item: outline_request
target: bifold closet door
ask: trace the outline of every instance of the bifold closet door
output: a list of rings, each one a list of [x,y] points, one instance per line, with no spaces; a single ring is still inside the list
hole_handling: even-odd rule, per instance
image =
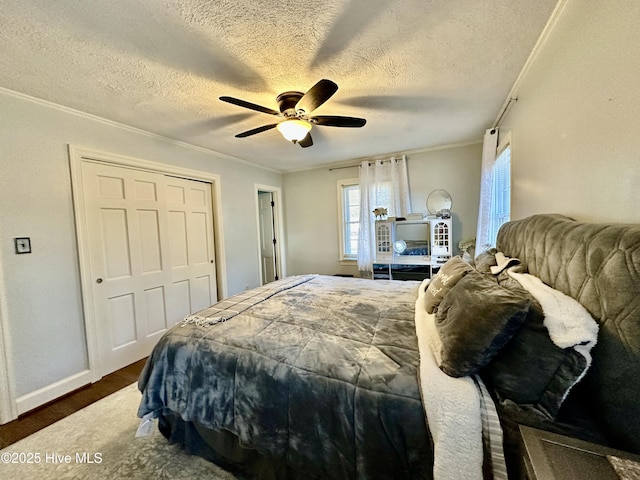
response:
[[[173,298],[171,317],[181,319],[187,314],[206,308],[217,301],[217,294],[214,258],[214,248],[211,187],[209,183],[173,177],[165,177],[166,202],[168,225],[168,242],[171,250],[169,255]]]
[[[161,335],[186,315],[215,302],[216,292],[211,195],[210,183],[168,177],[162,174],[107,164],[85,161],[82,167],[87,233],[91,263],[93,313],[95,321],[100,374],[105,375],[147,356]]]

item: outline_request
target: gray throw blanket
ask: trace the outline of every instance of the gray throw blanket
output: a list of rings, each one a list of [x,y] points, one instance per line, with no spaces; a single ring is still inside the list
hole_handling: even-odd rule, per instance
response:
[[[232,296],[194,314],[187,316],[181,323],[182,326],[192,323],[199,325],[210,325],[228,320],[276,294],[310,280],[317,275],[310,274],[290,277],[244,292]]]

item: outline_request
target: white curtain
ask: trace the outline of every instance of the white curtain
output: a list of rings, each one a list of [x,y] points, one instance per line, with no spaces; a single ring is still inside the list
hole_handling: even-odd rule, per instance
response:
[[[498,128],[486,130],[483,141],[483,150],[481,170],[481,180],[479,210],[477,223],[476,244],[475,254],[477,255],[490,248],[490,222],[493,187],[493,168],[495,163],[496,157],[498,134]]]
[[[374,227],[375,221],[373,210],[380,207],[386,208],[389,216],[402,217],[411,212],[406,160],[406,155],[399,158],[392,157],[388,160],[365,161],[361,163],[360,178],[360,226],[358,242],[358,270],[363,271],[371,271],[374,258],[375,231]]]

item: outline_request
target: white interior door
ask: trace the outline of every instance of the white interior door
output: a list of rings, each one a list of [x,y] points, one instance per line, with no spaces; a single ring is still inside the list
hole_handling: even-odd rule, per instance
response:
[[[205,183],[168,177],[162,174],[99,163],[83,162],[82,172],[93,290],[93,302],[97,337],[100,375],[105,375],[147,356],[163,332],[186,315],[215,301],[216,291],[210,187]]]
[[[168,239],[171,251],[169,255],[173,298],[171,317],[180,320],[186,315],[200,310],[209,306],[217,301],[214,256],[214,249],[211,189],[208,183],[174,177],[165,177],[168,226]]]
[[[273,194],[270,192],[258,192],[260,240],[260,249],[262,269],[262,285],[271,282],[277,279],[275,251],[276,253],[275,244],[273,206]]]

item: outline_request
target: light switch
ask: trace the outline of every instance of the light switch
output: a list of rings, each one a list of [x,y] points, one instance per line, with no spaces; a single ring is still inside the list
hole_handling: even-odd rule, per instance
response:
[[[28,237],[22,237],[20,238],[14,238],[16,255],[17,254],[24,254],[31,253],[31,245],[30,238]]]

